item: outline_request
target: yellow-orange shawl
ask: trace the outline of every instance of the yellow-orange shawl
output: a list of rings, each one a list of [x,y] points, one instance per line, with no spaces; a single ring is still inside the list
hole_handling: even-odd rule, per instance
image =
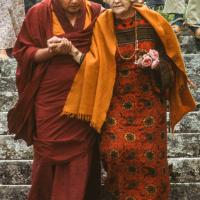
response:
[[[90,50],[87,54],[77,74],[63,109],[63,114],[85,120],[90,121],[91,124],[99,133],[106,118],[112,96],[116,73],[116,63],[115,59],[116,47],[116,37],[114,32],[113,15],[111,10],[107,10],[99,16],[96,22],[93,33],[92,44]],[[194,99],[192,97],[187,84],[188,80],[186,74],[184,63],[178,41],[168,22],[159,14],[149,9],[145,6],[134,7],[152,26],[154,28],[161,40],[165,49],[166,53],[174,63],[175,79],[175,84],[170,93],[170,112],[171,126],[173,129],[176,124],[187,112],[192,111],[196,107]]]

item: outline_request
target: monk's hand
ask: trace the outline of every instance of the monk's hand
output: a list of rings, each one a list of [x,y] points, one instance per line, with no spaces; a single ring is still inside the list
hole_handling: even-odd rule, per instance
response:
[[[72,45],[71,41],[70,41],[66,38],[62,38],[61,44],[60,42],[57,46],[57,49],[59,53],[59,54],[63,55],[70,54],[71,53]]]
[[[70,53],[71,51],[72,45],[71,41],[70,41],[66,38],[59,38],[55,36],[49,40],[47,44],[49,49],[49,52],[55,55],[65,55]]]
[[[57,50],[58,44],[60,44],[62,40],[63,39],[56,36],[53,36],[53,37],[47,40],[47,45],[49,53],[54,55],[58,54]]]

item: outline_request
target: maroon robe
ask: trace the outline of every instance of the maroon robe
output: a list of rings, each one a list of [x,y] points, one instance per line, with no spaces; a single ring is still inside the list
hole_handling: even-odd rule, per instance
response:
[[[85,21],[86,11],[83,6],[73,28],[70,23],[63,13],[63,11],[56,0],[52,2],[51,0],[44,0],[29,10],[16,43],[13,53],[18,63],[16,78],[19,95],[19,99],[16,105],[8,114],[8,123],[9,131],[15,134],[16,139],[21,138],[25,140],[29,146],[33,143],[34,149],[34,159],[32,173],[32,185],[29,197],[30,200],[92,200],[97,199],[98,190],[100,185],[100,181],[98,150],[98,137],[94,129],[91,128],[88,123],[77,119],[70,119],[60,115],[67,95],[69,91],[75,75],[79,67],[70,56],[57,56],[44,63],[36,65],[34,62],[34,56],[38,48],[45,48],[47,40],[53,36],[52,29],[52,25],[51,6],[52,6],[65,32],[61,37],[65,37],[72,41],[75,46],[83,52],[87,52],[90,46],[93,25],[100,12],[100,5],[91,3],[92,17],[92,21],[90,26],[83,30]]]

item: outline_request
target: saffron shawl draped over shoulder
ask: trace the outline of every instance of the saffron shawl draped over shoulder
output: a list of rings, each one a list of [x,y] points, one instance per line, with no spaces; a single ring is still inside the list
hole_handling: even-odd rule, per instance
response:
[[[99,16],[96,22],[93,33],[92,44],[89,52],[87,53],[79,71],[76,76],[70,92],[68,96],[62,113],[71,117],[75,117],[89,121],[94,128],[99,132],[106,118],[112,96],[116,73],[116,64],[115,57],[117,41],[114,31],[113,15],[111,10],[107,10]],[[164,47],[167,56],[171,59],[174,64],[175,78],[175,83],[170,92],[170,119],[172,130],[179,120],[187,113],[195,109],[196,105],[187,85],[188,81],[182,56],[178,41],[168,22],[159,14],[149,9],[145,6],[135,6],[136,11],[140,13],[153,27],[160,39]]]

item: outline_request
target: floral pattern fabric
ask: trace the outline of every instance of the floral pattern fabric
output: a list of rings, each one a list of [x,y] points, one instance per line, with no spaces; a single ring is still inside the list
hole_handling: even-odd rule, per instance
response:
[[[100,147],[103,165],[107,173],[107,177],[105,181],[105,185],[107,189],[112,195],[114,200],[168,200],[169,188],[169,181],[167,157],[167,136],[166,113],[166,103],[158,92],[154,88],[154,81],[151,76],[149,69],[141,69],[134,64],[134,55],[132,59],[134,44],[133,42],[120,44],[118,40],[118,51],[116,55],[117,71],[116,81],[110,107],[107,116],[107,122],[104,124]],[[115,26],[117,35],[121,32],[135,28],[135,26],[142,27],[149,25],[144,19],[140,18],[134,22],[132,19],[128,19],[122,25],[118,20]],[[139,40],[139,47],[147,50],[155,48],[155,38]],[[123,59],[126,57],[131,59]]]
[[[8,49],[13,47],[16,40],[16,38],[20,30],[22,23],[23,22],[25,13],[24,8],[24,1],[22,0],[0,0],[0,49]]]

